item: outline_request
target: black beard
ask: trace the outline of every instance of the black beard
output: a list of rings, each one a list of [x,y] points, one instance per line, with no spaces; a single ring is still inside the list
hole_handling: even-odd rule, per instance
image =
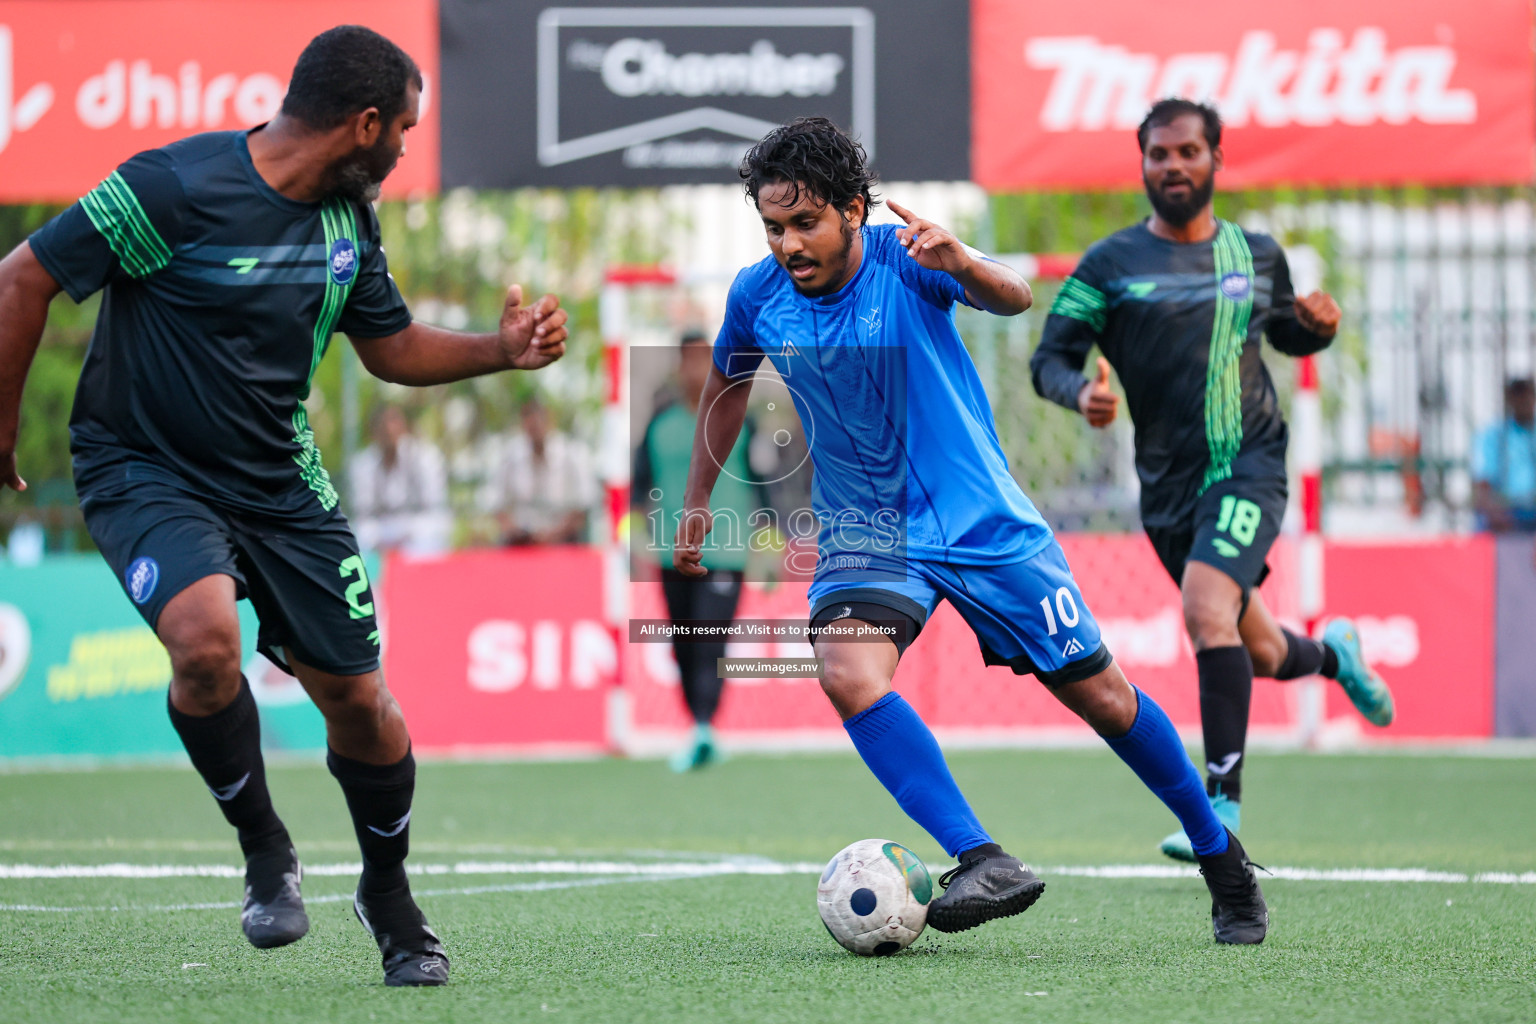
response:
[[[826,284],[815,288],[806,288],[791,280],[798,291],[804,296],[810,298],[822,297],[834,293],[842,287],[850,259],[854,236],[854,230],[845,218],[841,222],[841,231],[844,243],[836,264],[837,270]]]
[[[397,158],[388,151],[386,140],[382,137],[371,147],[359,148],[334,162],[327,168],[324,179],[324,193],[328,197],[371,203],[378,199],[383,181],[393,169]]]
[[[1188,197],[1183,200],[1171,200],[1157,190],[1144,178],[1144,187],[1152,207],[1161,219],[1174,226],[1181,227],[1189,223],[1211,200],[1214,193],[1215,177],[1213,172],[1203,185],[1197,187],[1192,184]]]

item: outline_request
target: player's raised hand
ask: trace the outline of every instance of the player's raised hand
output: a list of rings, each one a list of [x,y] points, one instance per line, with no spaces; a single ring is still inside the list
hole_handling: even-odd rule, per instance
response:
[[[675,536],[673,548],[673,568],[686,577],[699,578],[707,575],[708,571],[701,563],[705,538],[712,529],[712,513],[706,508],[685,508]]]
[[[1111,389],[1109,383],[1110,365],[1107,359],[1101,356],[1097,361],[1097,377],[1093,380],[1086,381],[1078,393],[1078,408],[1092,427],[1101,428],[1108,426],[1116,418],[1119,398]]]
[[[1330,338],[1336,334],[1341,317],[1341,310],[1330,295],[1321,291],[1315,291],[1308,295],[1297,298],[1294,303],[1295,314],[1303,327],[1317,335]]]
[[[26,483],[18,474],[14,452],[8,452],[0,456],[0,488],[9,487],[20,493],[28,488]]]
[[[566,313],[560,309],[556,296],[546,294],[531,306],[522,306],[522,290],[520,285],[512,285],[509,289],[497,333],[509,365],[521,369],[536,369],[553,362],[564,354]]]
[[[925,268],[953,274],[963,270],[972,262],[973,257],[956,236],[941,226],[919,217],[893,201],[886,201],[889,208],[905,222],[905,226],[897,231],[896,237],[906,248],[909,255]]]

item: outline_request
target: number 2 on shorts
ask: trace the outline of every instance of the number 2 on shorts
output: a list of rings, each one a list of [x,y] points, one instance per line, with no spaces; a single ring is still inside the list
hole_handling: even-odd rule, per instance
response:
[[[369,589],[369,581],[363,559],[358,555],[353,555],[342,561],[339,566],[339,574],[343,578],[355,575],[356,579],[346,587],[345,596],[349,605],[349,612],[352,619],[366,618],[374,613],[374,606],[371,601],[365,604],[359,602],[360,596]]]
[[[1256,503],[1230,495],[1223,496],[1216,528],[1217,532],[1226,532],[1236,541],[1246,547],[1252,544],[1262,519],[1262,511]]]

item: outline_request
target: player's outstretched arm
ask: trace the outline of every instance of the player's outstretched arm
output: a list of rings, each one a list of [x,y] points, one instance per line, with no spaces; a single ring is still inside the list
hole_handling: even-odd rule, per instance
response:
[[[26,490],[26,483],[19,475],[15,460],[19,423],[19,410],[24,384],[45,326],[49,304],[61,288],[37,259],[28,242],[23,242],[0,262],[0,489],[10,487],[18,491]]]
[[[683,504],[682,517],[674,540],[673,569],[686,576],[703,577],[709,572],[701,564],[704,540],[712,527],[712,516],[709,510],[712,492],[724,463],[736,444],[744,423],[752,385],[751,378],[734,382],[716,367],[712,369],[701,396]]]
[[[908,255],[925,268],[946,273],[953,277],[965,288],[967,301],[976,307],[998,315],[1012,316],[1024,312],[1032,304],[1032,291],[1022,276],[1005,265],[976,255],[947,229],[919,217],[893,201],[888,201],[888,207],[906,223],[897,233],[897,238],[907,249]]]
[[[554,295],[546,295],[530,306],[522,306],[522,287],[513,284],[509,291],[497,333],[477,334],[453,331],[416,322],[396,334],[381,338],[352,338],[354,346],[368,371],[386,381],[413,386],[441,384],[510,369],[535,370],[551,364],[565,354],[567,315]]]
[[[1320,291],[1315,291],[1308,295],[1296,298],[1289,311],[1291,316],[1277,315],[1272,317],[1267,326],[1266,332],[1272,345],[1280,352],[1297,357],[1311,355],[1328,347],[1336,336],[1342,316],[1341,310],[1330,294]]]

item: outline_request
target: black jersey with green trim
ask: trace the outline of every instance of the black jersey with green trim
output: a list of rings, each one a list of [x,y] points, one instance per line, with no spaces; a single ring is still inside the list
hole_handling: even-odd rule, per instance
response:
[[[1135,428],[1136,465],[1141,484],[1141,515],[1146,526],[1172,526],[1190,515],[1199,496],[1217,480],[1285,474],[1287,432],[1271,377],[1261,357],[1260,340],[1265,333],[1278,351],[1302,356],[1325,348],[1330,341],[1303,328],[1295,317],[1293,289],[1284,252],[1273,238],[1219,220],[1217,234],[1208,242],[1181,244],[1157,237],[1143,221],[1093,244],[1059,292],[1030,365],[1037,393],[1076,412],[1083,370],[1090,349],[1097,344],[1119,376]]]
[[[245,131],[201,134],[132,157],[88,194],[31,236],[30,247],[42,265],[76,302],[104,288],[102,305],[76,392],[69,428],[76,481],[82,496],[102,481],[156,478],[232,510],[284,517],[330,514],[338,500],[315,446],[303,402],[334,330],[362,339],[388,336],[406,328],[412,319],[388,271],[375,214],[368,204],[336,199],[310,204],[283,197],[262,179],[251,160]]]

